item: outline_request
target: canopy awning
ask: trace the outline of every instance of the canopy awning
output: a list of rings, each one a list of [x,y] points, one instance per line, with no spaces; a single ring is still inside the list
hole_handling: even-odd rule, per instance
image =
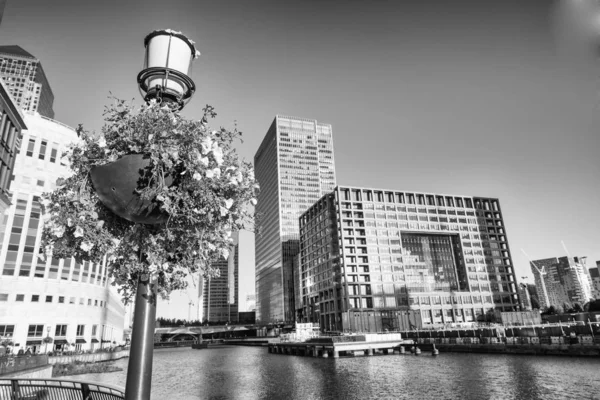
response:
[[[91,341],[91,343],[99,343],[99,340],[95,338],[92,338]]]
[[[112,341],[108,340],[103,340],[100,342],[105,343],[109,343]]]
[[[26,345],[41,345],[42,343],[42,341],[40,340],[27,340],[26,343]]]
[[[88,343],[87,342],[86,340],[81,338],[77,338],[76,340],[76,344]]]
[[[54,342],[55,345],[63,345],[68,343],[66,339],[56,339]]]

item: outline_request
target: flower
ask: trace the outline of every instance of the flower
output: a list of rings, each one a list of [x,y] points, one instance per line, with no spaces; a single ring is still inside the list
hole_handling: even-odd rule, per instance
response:
[[[202,175],[200,173],[196,172],[195,172],[192,177],[193,179],[198,181],[202,180]]]
[[[257,199],[253,198],[250,200],[251,204],[255,206],[257,203]]]
[[[98,146],[102,148],[105,148],[107,144],[105,139],[102,135],[98,141]]]
[[[78,226],[77,226],[73,235],[74,237],[78,238],[83,236],[84,235],[84,231],[82,227]]]
[[[206,136],[201,143],[202,149],[202,154],[207,154],[211,151],[213,144],[212,138],[208,136]]]
[[[58,238],[64,237],[63,236],[65,231],[65,227],[62,225],[58,225],[53,228],[53,234]]]
[[[215,142],[213,145],[212,152],[214,158],[217,164],[217,165],[221,165],[223,162],[223,151],[221,147],[219,147],[218,143]]]
[[[220,168],[214,168],[214,169],[206,171],[206,177],[209,178],[214,178],[218,179],[220,177],[221,173],[221,172]]]
[[[234,202],[234,200],[232,199],[226,199],[225,201],[225,205],[227,209],[230,209],[232,206]]]
[[[208,157],[203,157],[199,158],[200,163],[205,166],[208,166],[209,165],[209,161]]]
[[[94,247],[94,244],[84,241],[80,244],[80,248],[85,251],[88,252]]]
[[[73,219],[69,217],[67,220],[67,225],[68,227],[72,227],[73,225]]]
[[[229,210],[226,208],[222,206],[220,206],[220,212],[221,216],[226,216],[228,214]]]

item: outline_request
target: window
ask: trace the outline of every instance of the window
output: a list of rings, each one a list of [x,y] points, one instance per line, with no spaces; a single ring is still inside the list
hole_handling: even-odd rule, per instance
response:
[[[53,296],[46,296],[46,303],[52,303],[53,299]]]
[[[58,149],[54,146],[52,147],[50,158],[50,162],[55,163],[56,161]]]
[[[96,300],[98,299],[94,300],[94,306],[98,306],[98,300]]]
[[[84,334],[85,329],[85,325],[77,325],[77,331],[76,335],[79,336],[83,336]]]
[[[62,303],[61,304],[65,302],[65,297],[63,296],[59,296],[58,301],[58,303]]]
[[[92,299],[88,299],[87,305],[90,306],[91,306]]]
[[[43,160],[45,159],[45,155],[48,142],[46,140],[42,140],[40,148],[39,157],[37,157],[41,160]]]
[[[76,300],[76,298],[74,297],[70,297],[69,304],[75,304]]]
[[[42,337],[43,335],[43,330],[44,326],[42,325],[29,325],[28,332],[28,337]]]
[[[97,329],[98,325],[93,325],[92,328],[92,336],[96,336],[97,332]]]
[[[10,335],[11,337],[14,333],[14,325],[0,325],[0,336],[5,337]]]
[[[39,295],[32,295],[31,301],[34,302],[38,302],[39,300]]]
[[[8,293],[0,293],[0,301],[8,301]]]
[[[65,324],[63,325],[56,325],[55,334],[55,336],[66,336],[67,332],[67,325]]]
[[[16,301],[19,302],[23,302],[24,300],[24,294],[17,294],[16,297]]]
[[[34,148],[35,144],[35,138],[30,138],[28,142],[27,153],[26,151],[26,156],[32,157],[33,155]]]
[[[42,187],[45,185],[45,181],[43,180],[37,180],[37,186]]]

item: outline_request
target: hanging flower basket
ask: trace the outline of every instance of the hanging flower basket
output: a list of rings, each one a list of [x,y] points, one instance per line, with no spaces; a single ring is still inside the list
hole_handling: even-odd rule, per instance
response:
[[[90,174],[93,186],[102,203],[113,212],[121,217],[133,222],[147,224],[156,224],[165,223],[170,215],[160,209],[155,199],[143,199],[138,191],[140,187],[147,186],[152,175],[152,168],[150,156],[139,154],[124,155],[117,161],[92,168]],[[164,179],[164,185],[168,187],[173,184],[173,174],[168,174]]]
[[[106,109],[102,135],[88,133],[79,126],[78,131],[81,142],[73,145],[63,158],[73,172],[71,176],[57,181],[57,189],[44,195],[44,227],[42,242],[45,257],[64,258],[74,257],[78,261],[100,262],[106,256],[110,281],[116,284],[125,302],[133,298],[139,278],[156,277],[159,294],[166,296],[173,290],[184,289],[188,282],[187,276],[198,272],[206,276],[218,276],[218,270],[212,267],[214,262],[227,257],[233,244],[232,233],[237,230],[254,228],[253,208],[258,189],[251,164],[239,160],[231,143],[242,134],[236,130],[210,130],[207,121],[217,115],[208,105],[201,120],[182,119],[179,112],[161,104],[151,103],[135,111],[132,105],[119,100]]]

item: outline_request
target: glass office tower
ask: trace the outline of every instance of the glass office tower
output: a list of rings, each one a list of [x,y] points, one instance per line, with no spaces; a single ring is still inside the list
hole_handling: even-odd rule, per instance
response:
[[[276,116],[256,154],[254,159],[256,177],[261,186],[256,212],[259,231],[255,236],[256,284],[256,302],[257,320],[263,322],[295,320],[294,267],[299,249],[299,216],[324,194],[333,190],[336,184],[332,133],[332,125],[319,123],[315,120],[282,116]]]

